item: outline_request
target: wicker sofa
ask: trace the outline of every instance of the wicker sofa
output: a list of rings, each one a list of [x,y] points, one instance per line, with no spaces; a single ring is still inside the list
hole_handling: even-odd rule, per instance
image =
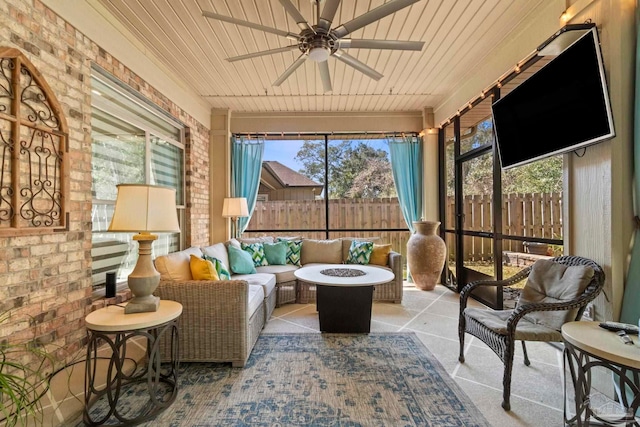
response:
[[[162,299],[173,300],[182,303],[183,311],[179,324],[179,344],[180,360],[186,362],[231,362],[234,367],[244,366],[260,333],[274,309],[276,296],[275,287],[275,276],[268,274],[255,274],[249,279],[238,275],[229,280],[212,281],[192,279],[189,263],[191,253],[202,258],[203,252],[220,250],[220,244],[212,247],[199,248],[195,247],[156,258],[155,265],[161,276],[160,284],[154,294]]]
[[[186,362],[231,362],[234,367],[244,366],[259,335],[277,305],[296,302],[307,303],[315,301],[315,285],[297,281],[293,273],[300,267],[291,264],[256,267],[257,274],[231,274],[231,280],[210,281],[193,279],[189,263],[191,254],[201,257],[205,255],[218,259],[230,272],[227,250],[228,245],[240,246],[241,242],[251,243],[274,241],[270,238],[233,240],[204,247],[195,247],[156,258],[155,265],[162,277],[155,293],[159,298],[180,302],[183,306],[183,311],[179,324],[179,344],[180,360]],[[321,264],[340,264],[346,260],[352,239],[326,240],[302,239],[301,265]],[[390,269],[396,278],[392,281],[375,287],[374,301],[401,302],[403,289],[401,255],[395,252],[389,252],[387,265],[378,267]]]

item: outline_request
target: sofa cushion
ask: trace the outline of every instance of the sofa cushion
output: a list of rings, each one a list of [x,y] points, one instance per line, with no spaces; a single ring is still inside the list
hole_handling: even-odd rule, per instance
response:
[[[262,286],[256,285],[248,285],[248,316],[249,318],[263,305],[264,301],[264,292]]]
[[[302,266],[310,263],[331,264],[340,264],[343,262],[342,255],[342,243],[339,239],[331,240],[302,239],[301,260]]]
[[[373,249],[369,263],[373,265],[387,266],[389,262],[389,255],[392,248],[392,244],[374,244]]]
[[[209,261],[213,264],[217,274],[219,278],[219,280],[229,280],[230,278],[230,273],[228,269],[223,264],[219,259],[212,257],[208,256],[207,254],[203,254],[204,259]]]
[[[263,245],[265,257],[268,265],[285,265],[287,260],[286,256],[288,250],[288,246],[287,242],[268,243],[266,241]]]
[[[252,274],[256,273],[255,266],[250,254],[247,252],[234,246],[230,245],[228,249],[231,272],[235,274]]]
[[[202,253],[212,258],[215,258],[221,261],[227,271],[229,271],[229,260],[227,246],[223,243],[217,243],[210,246],[202,247],[201,249]]]
[[[276,283],[283,283],[292,281],[296,280],[294,273],[299,267],[289,264],[284,265],[272,265],[268,266],[258,267],[256,269],[258,273],[266,273],[275,275],[276,279]]]
[[[255,243],[273,243],[274,241],[273,237],[269,236],[263,236],[265,237],[245,238],[237,238],[236,240],[240,243],[248,243],[246,244]]]
[[[346,263],[349,255],[349,250],[353,241],[368,242],[379,243],[381,239],[380,237],[365,237],[361,238],[357,237],[344,237],[340,239],[342,243],[342,261],[340,262]]]
[[[260,242],[253,243],[249,243],[241,242],[241,248],[250,255],[253,261],[255,267],[269,265],[265,254],[264,248],[264,244]]]
[[[287,246],[286,263],[289,264],[300,267],[301,265],[301,260],[302,240],[297,239],[293,239],[278,237],[277,240],[279,242],[286,242]]]
[[[351,244],[346,262],[350,264],[358,264],[365,265],[369,263],[373,249],[373,242],[357,241],[353,240]]]
[[[161,276],[161,280],[178,281],[184,281],[193,280],[190,267],[190,255],[192,254],[202,258],[202,253],[199,247],[192,247],[187,249],[180,251],[157,257],[154,262],[157,270]]]
[[[190,256],[190,268],[192,276],[194,280],[205,280],[216,281],[220,279],[215,268],[215,266],[211,261],[198,257],[192,254]]]
[[[260,286],[263,290],[263,299],[270,295],[274,289],[276,284],[276,276],[273,274],[259,273],[254,274],[237,274],[232,276],[232,280],[243,280],[247,282],[250,286]],[[266,268],[265,266],[260,268]]]

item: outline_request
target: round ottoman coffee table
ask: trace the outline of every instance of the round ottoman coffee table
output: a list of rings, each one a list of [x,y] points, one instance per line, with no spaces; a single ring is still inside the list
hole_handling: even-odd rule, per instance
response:
[[[324,265],[320,264],[300,268],[294,272],[297,280],[315,284],[317,288],[317,306],[321,332],[344,333],[370,333],[370,327],[374,285],[386,283],[394,279],[394,274],[387,269],[364,265],[350,264],[341,265],[331,264]]]

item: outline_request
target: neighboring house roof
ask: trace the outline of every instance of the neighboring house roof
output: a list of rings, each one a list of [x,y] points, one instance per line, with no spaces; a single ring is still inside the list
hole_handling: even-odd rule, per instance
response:
[[[299,173],[284,165],[277,161],[263,161],[262,168],[263,166],[263,172],[266,172],[270,175],[280,184],[282,188],[295,187],[316,187],[321,188],[324,186]]]

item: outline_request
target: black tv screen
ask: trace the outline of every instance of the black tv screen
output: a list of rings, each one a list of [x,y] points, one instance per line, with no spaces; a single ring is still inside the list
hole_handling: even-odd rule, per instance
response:
[[[602,58],[596,28],[593,27],[546,65],[503,97],[492,104],[492,112],[497,145],[502,168],[507,169],[550,156],[570,151],[611,138],[615,135]]]

